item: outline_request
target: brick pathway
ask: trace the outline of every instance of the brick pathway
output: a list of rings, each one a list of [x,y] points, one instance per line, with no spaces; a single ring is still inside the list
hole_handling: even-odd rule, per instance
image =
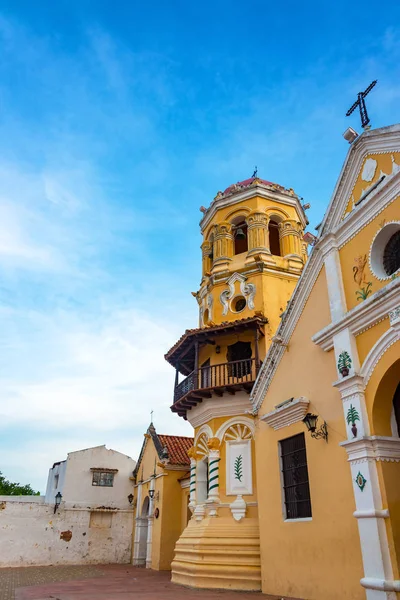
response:
[[[75,579],[81,579],[99,577],[103,575],[102,569],[95,566],[85,566],[63,566],[12,568],[0,568],[0,600],[14,600],[14,590],[22,586],[35,586],[55,582],[69,581]]]
[[[140,569],[127,565],[97,565],[95,566],[64,566],[34,567],[7,569],[0,569],[0,600],[49,600],[209,600],[296,600],[282,597],[264,595],[260,593],[246,593],[215,590],[200,590],[190,589],[175,585],[170,582],[170,573]]]

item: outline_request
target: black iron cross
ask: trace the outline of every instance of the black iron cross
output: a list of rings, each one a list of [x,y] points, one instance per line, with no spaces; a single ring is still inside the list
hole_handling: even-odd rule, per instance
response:
[[[366,129],[370,121],[367,111],[365,101],[364,99],[377,83],[377,80],[375,80],[367,87],[365,91],[358,93],[358,99],[347,112],[345,116],[350,116],[357,107],[359,106],[362,128]]]

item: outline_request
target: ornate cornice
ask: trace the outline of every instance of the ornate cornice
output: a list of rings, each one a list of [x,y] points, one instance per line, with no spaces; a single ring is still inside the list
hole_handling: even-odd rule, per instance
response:
[[[388,127],[366,131],[361,134],[353,143],[350,148],[340,173],[326,213],[320,228],[321,235],[332,230],[338,225],[342,219],[343,212],[351,195],[355,182],[363,164],[365,157],[370,154],[396,152],[400,149],[400,124],[396,124]]]
[[[283,405],[260,417],[261,420],[266,422],[271,427],[275,430],[283,428],[300,421],[303,419],[307,412],[309,404],[309,400],[303,396],[297,399],[292,399]]]
[[[307,220],[304,211],[300,203],[300,199],[294,194],[289,193],[282,188],[281,190],[272,185],[267,185],[259,183],[237,191],[228,195],[221,194],[214,199],[209,208],[200,222],[202,232],[209,226],[217,211],[228,206],[240,203],[256,196],[283,204],[295,208],[304,229],[307,226]]]

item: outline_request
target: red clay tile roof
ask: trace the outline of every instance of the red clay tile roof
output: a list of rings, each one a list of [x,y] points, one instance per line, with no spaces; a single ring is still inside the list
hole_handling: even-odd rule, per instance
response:
[[[157,434],[159,440],[163,448],[166,447],[168,452],[169,460],[169,464],[176,465],[190,465],[190,459],[186,452],[194,445],[194,439],[190,437],[167,435]]]

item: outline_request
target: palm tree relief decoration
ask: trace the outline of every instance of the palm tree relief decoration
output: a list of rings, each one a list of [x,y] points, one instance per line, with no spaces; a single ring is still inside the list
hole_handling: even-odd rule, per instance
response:
[[[234,465],[235,479],[237,479],[240,483],[242,480],[242,475],[243,477],[242,468],[242,455],[239,455],[235,460]]]
[[[360,420],[359,414],[355,407],[354,408],[351,404],[348,410],[346,418],[348,426],[349,425],[351,424],[351,430],[353,434],[353,437],[357,437],[357,428],[355,422]]]
[[[338,361],[338,369],[339,371],[342,375],[344,377],[348,376],[352,363],[352,360],[350,356],[347,351],[342,351],[339,356]]]

